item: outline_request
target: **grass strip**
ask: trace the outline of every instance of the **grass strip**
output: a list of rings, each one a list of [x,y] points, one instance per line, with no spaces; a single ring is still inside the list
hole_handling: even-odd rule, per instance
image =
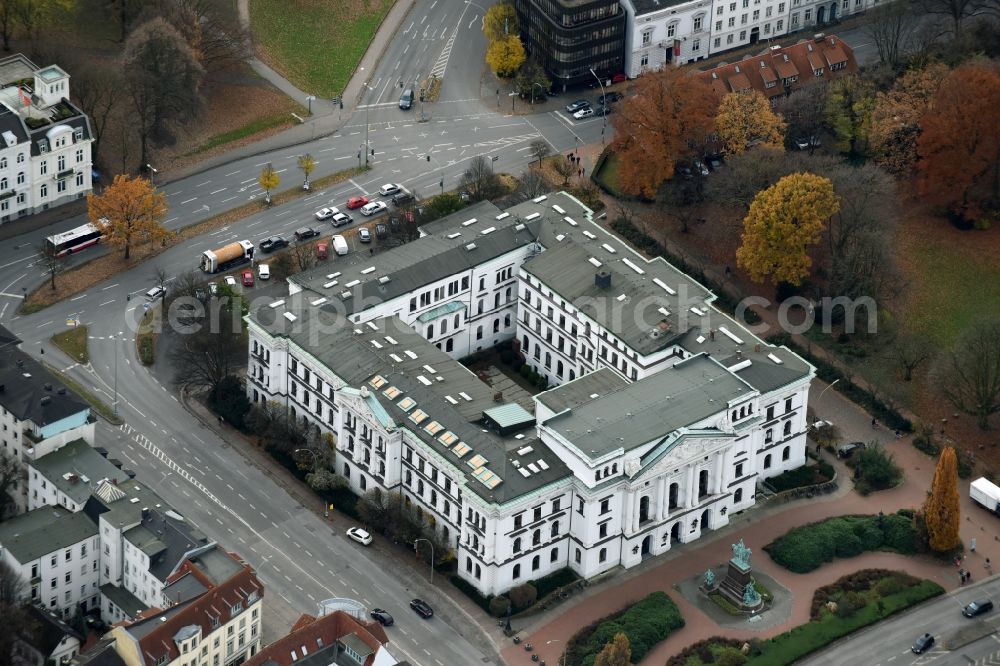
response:
[[[63,332],[56,334],[51,337],[53,344],[69,356],[73,360],[82,364],[89,364],[88,339],[88,327],[84,325],[78,325]]]
[[[76,393],[82,398],[89,403],[92,409],[96,411],[107,421],[113,425],[120,425],[124,422],[120,417],[115,414],[113,408],[107,404],[66,374],[50,365],[46,364],[47,369],[53,374],[72,391]]]

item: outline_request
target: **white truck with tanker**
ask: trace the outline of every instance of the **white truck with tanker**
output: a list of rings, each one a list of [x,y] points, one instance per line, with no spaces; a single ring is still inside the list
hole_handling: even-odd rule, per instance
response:
[[[225,245],[215,250],[203,251],[201,259],[201,269],[205,272],[210,274],[220,272],[251,261],[254,255],[254,244],[248,240],[242,240]]]
[[[1000,487],[985,478],[979,478],[971,482],[970,487],[970,495],[971,499],[996,515],[1000,516]]]

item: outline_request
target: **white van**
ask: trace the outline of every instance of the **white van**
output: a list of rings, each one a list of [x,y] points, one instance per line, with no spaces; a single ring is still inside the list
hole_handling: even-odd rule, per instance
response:
[[[264,263],[259,265],[258,270],[258,276],[260,280],[269,280],[270,276],[269,264]]]
[[[334,235],[332,238],[332,245],[337,255],[343,256],[349,253],[349,247],[345,238],[341,235]]]

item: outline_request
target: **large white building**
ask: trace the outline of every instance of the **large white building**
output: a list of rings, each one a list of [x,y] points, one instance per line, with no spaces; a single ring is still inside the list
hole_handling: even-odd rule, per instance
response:
[[[55,64],[39,68],[22,54],[16,54],[0,60],[0,223],[54,207],[86,196],[92,189],[92,135],[88,117],[70,101],[69,75]]]
[[[292,294],[249,315],[248,393],[255,402],[272,401],[286,407],[291,415],[336,436],[336,468],[358,493],[377,487],[395,491],[433,515],[441,537],[456,551],[460,574],[487,595],[568,566],[586,578],[619,566],[629,567],[728,523],[730,515],[753,505],[757,481],[804,464],[807,392],[814,369],[787,349],[768,346],[713,306],[714,295],[660,258],[648,260],[594,222],[592,212],[566,192],[540,197],[502,212],[486,202],[421,228],[423,238],[372,257],[356,255],[292,278]],[[515,350],[556,388],[534,396],[534,414],[508,401],[454,359],[512,336]],[[450,314],[474,307],[480,292],[486,296],[482,319],[452,318],[444,341],[409,309],[411,302]],[[511,279],[514,304],[503,308]],[[468,274],[471,297],[462,293],[463,277]],[[422,257],[419,272],[411,269],[414,257]],[[451,297],[445,285],[458,283]],[[387,306],[377,301],[385,289]]]

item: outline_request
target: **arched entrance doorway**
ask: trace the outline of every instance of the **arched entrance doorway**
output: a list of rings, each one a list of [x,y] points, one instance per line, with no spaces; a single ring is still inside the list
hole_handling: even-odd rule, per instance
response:
[[[647,535],[642,542],[641,549],[641,553],[640,553],[643,558],[651,554],[652,539],[652,535]]]
[[[826,7],[822,6],[817,9],[817,24],[820,25],[825,22],[826,12]]]
[[[710,528],[709,522],[710,514],[709,509],[705,509],[701,514],[700,523],[701,530],[704,531]]]
[[[830,7],[829,14],[829,20],[832,24],[837,18],[837,14],[838,8],[836,2],[830,4],[829,9]]]
[[[670,532],[671,544],[679,542],[680,538],[680,534],[681,526],[680,522],[675,522],[672,527]]]
[[[759,34],[760,30],[759,27],[754,27],[750,33],[750,44],[756,44],[759,40]]]

